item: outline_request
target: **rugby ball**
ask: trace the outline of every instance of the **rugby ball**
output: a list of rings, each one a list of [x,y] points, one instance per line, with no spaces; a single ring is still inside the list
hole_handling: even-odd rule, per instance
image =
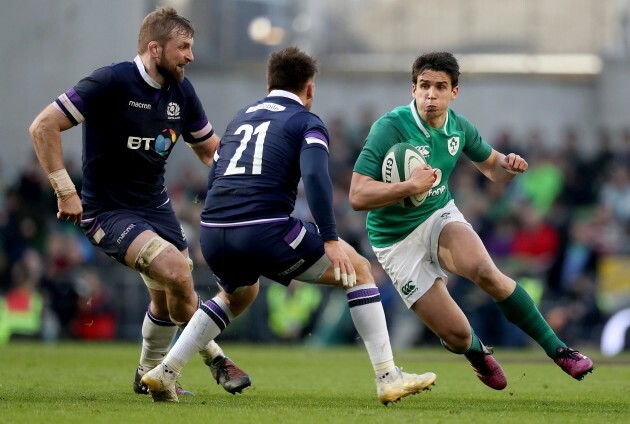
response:
[[[386,183],[395,183],[407,180],[411,174],[418,166],[426,164],[424,157],[415,147],[408,143],[396,143],[386,153],[382,166],[382,180]],[[428,195],[428,191],[420,194],[410,196],[400,200],[397,204],[402,207],[409,208],[420,206],[424,201]]]

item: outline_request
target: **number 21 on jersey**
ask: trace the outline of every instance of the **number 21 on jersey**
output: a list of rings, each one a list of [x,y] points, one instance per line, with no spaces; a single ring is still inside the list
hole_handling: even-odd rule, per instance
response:
[[[248,124],[242,125],[235,131],[235,135],[242,135],[240,142],[240,144],[232,157],[224,175],[232,175],[243,174],[247,171],[245,165],[241,161],[241,166],[237,165],[254,134],[256,136],[254,152],[251,165],[251,174],[261,174],[262,170],[262,162],[264,143],[267,130],[270,124],[270,121],[266,121],[254,128],[253,126]]]

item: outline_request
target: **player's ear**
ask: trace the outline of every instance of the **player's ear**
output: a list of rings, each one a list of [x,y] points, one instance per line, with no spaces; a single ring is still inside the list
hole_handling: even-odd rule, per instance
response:
[[[306,94],[306,98],[309,100],[313,99],[314,97],[315,86],[313,81],[310,81],[307,85]]]
[[[459,86],[454,86],[452,90],[452,96],[451,100],[455,100],[457,96],[459,90]]]
[[[160,56],[160,46],[158,42],[156,41],[150,41],[148,45],[148,50],[151,56],[156,58]]]

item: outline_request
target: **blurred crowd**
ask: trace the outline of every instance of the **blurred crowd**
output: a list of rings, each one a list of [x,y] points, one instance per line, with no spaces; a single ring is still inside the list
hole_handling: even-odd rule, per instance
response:
[[[508,130],[486,138],[501,153],[517,152],[529,161],[529,170],[509,184],[489,183],[464,156],[450,179],[450,189],[461,211],[480,235],[498,266],[527,289],[559,337],[572,345],[597,344],[605,321],[617,310],[630,306],[630,275],[624,272],[630,261],[630,129],[600,129],[593,140],[583,140],[575,129],[567,128],[560,140],[546,140],[543,133],[533,129],[528,134],[517,135]],[[140,277],[131,272],[121,279],[120,265],[94,249],[76,226],[56,220],[56,200],[47,178],[34,157],[11,178],[0,168],[0,345],[13,337],[29,337],[51,342],[66,339],[102,340],[140,338],[140,334],[124,332],[127,327],[139,328],[148,302]],[[356,339],[343,293],[294,282],[288,289],[264,280],[253,311],[235,321],[225,338],[279,342],[303,342],[315,344],[353,343]],[[372,122],[377,118],[367,107],[356,120],[338,116],[327,122],[331,136],[330,171],[334,186],[335,206],[340,235],[372,261],[386,312],[393,345],[401,348],[438,342],[405,307],[371,252],[365,228],[365,213],[351,210],[347,196],[353,166]],[[198,246],[198,224],[207,184],[206,169],[190,162],[168,170],[170,197],[189,239],[191,256],[195,264],[195,281],[202,295],[212,295],[215,290]],[[489,297],[471,283],[451,275],[448,286],[481,338],[493,346],[524,347],[529,339],[505,319]],[[303,193],[298,196],[295,215],[311,220]],[[80,164],[73,164],[69,170],[76,185],[81,186]],[[138,289],[137,296],[129,296],[130,285]]]

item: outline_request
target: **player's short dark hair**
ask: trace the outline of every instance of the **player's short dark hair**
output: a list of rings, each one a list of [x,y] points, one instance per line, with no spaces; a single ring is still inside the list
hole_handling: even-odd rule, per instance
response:
[[[267,80],[268,90],[278,89],[285,90],[296,93],[301,91],[305,87],[309,80],[317,74],[318,70],[318,63],[314,58],[301,51],[297,46],[289,46],[270,55],[267,66]]]
[[[171,7],[165,7],[157,9],[145,17],[140,28],[138,39],[138,53],[141,54],[147,50],[148,43],[152,41],[157,41],[161,45],[165,45],[172,36],[174,32],[177,34],[182,34],[192,38],[194,35],[194,28],[191,22],[187,19],[179,15],[175,9]]]
[[[458,81],[460,73],[457,59],[449,52],[430,52],[417,57],[412,66],[412,80],[413,84],[417,84],[417,79],[425,70],[440,71],[444,72],[450,77],[452,87],[458,86]]]

